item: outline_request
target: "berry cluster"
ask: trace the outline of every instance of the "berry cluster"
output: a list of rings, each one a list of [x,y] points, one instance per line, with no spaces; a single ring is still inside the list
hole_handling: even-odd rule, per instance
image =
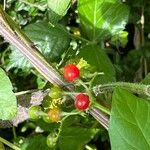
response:
[[[80,74],[80,70],[78,69],[76,65],[72,64],[69,64],[65,66],[64,69],[64,78],[68,81],[72,82],[79,78]],[[79,110],[86,110],[89,106],[90,102],[89,100],[89,96],[82,93],[81,93],[77,95],[75,99],[75,104],[74,102],[75,107]]]
[[[62,97],[62,93],[61,89],[57,86],[53,86],[50,90],[49,94],[48,95],[44,97],[42,104],[42,108],[41,106],[33,106],[29,108],[29,113],[28,113],[30,118],[34,120],[36,120],[42,118],[43,118],[44,121],[48,123],[55,122],[59,122],[61,119],[61,111],[59,107],[61,98]]]
[[[58,122],[60,121],[62,116],[62,112],[60,108],[60,104],[62,103],[62,98],[64,97],[64,93],[65,93],[61,88],[57,86],[52,86],[48,94],[44,99],[42,103],[42,107],[40,106],[32,106],[29,110],[29,114],[30,118],[34,120],[38,119],[43,118],[44,121],[49,123],[52,122]],[[72,64],[69,64],[64,67],[64,77],[67,81],[72,82],[73,82],[74,85],[80,76],[80,71],[76,65]],[[74,94],[76,95],[74,103],[74,105],[76,109],[82,111],[80,110],[85,110],[89,108],[90,104],[89,96],[88,95],[83,93],[78,93],[80,94]]]

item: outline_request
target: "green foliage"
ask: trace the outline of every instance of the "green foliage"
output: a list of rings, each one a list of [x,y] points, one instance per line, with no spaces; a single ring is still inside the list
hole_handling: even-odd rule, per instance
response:
[[[97,131],[96,129],[91,129],[79,127],[68,127],[70,128],[66,127],[68,128],[62,128],[62,132],[60,134],[60,140],[59,138],[60,145],[60,149],[62,150],[66,149],[71,150],[79,150],[87,143],[91,140]],[[68,144],[69,142],[69,146]]]
[[[33,42],[33,44],[37,45],[37,46],[48,60],[53,61],[55,60],[57,62],[60,58],[61,54],[69,47],[70,39],[67,33],[63,27],[63,26],[60,25],[52,26],[51,25],[47,23],[42,21],[37,23],[28,25],[25,29],[25,31],[28,36]]]
[[[89,63],[90,65],[95,67],[95,71],[99,72],[103,72],[105,74],[100,76],[99,75],[100,82],[103,83],[111,82],[115,81],[115,70],[110,60],[106,54],[105,50],[100,48],[100,46],[94,45],[87,45],[80,49],[78,56],[80,58],[82,58],[87,61],[88,65]]]
[[[78,150],[82,149],[82,147],[92,139],[99,130],[100,129],[91,128],[87,128],[81,125],[82,126],[76,125],[75,126],[75,121],[71,123],[72,119],[77,120],[77,118],[72,116],[70,117],[69,117],[62,123],[62,127],[60,128],[59,139],[58,143],[59,143],[60,150],[66,150],[64,149],[71,150]]]
[[[33,42],[33,46],[36,46],[47,59],[47,60],[51,62],[60,60],[61,55],[64,53],[69,46],[70,39],[68,35],[62,26],[58,25],[54,27],[49,24],[45,22],[39,22],[37,23],[31,24],[27,26],[26,25],[25,31],[28,36]],[[14,67],[21,68],[31,68],[32,66],[28,60],[20,53],[19,53],[17,49],[13,48],[12,47],[12,52],[10,56],[10,63],[9,63],[7,68],[9,69]]]
[[[119,45],[123,45],[121,46],[125,47],[128,41],[128,32],[124,31],[120,31],[119,33],[114,35],[113,37],[112,35],[111,42],[114,44],[118,42],[121,44]]]
[[[33,136],[28,138],[24,140],[22,146],[21,145],[21,150],[34,150],[38,149],[49,150],[49,148],[46,143],[46,137],[45,137],[41,135],[35,135],[37,136]]]
[[[0,85],[0,119],[4,120],[8,120],[14,118],[17,112],[17,101],[15,96],[12,90],[13,88],[11,83],[9,79],[5,73],[3,69],[0,68],[0,79],[1,77],[0,83],[1,87]]]
[[[128,18],[129,10],[127,6],[121,3],[117,0],[104,0],[100,1],[96,0],[79,0],[78,2],[78,6],[79,16],[81,24],[81,28],[84,33],[84,35],[86,35],[88,39],[93,40],[98,40],[103,39],[112,34],[113,35],[124,29],[125,25],[128,20]]]
[[[39,20],[40,19],[44,17],[43,12],[46,10],[47,6],[47,0],[37,0],[22,1],[24,2],[12,0],[10,1],[9,1],[6,3],[10,6],[8,7],[13,6],[13,9],[9,9],[8,12],[15,21],[17,24],[22,25],[26,25],[30,22],[32,22],[32,20],[37,19]]]
[[[112,105],[112,109],[110,121],[109,132],[112,150],[117,150],[115,149],[122,150],[144,149],[146,150],[150,149],[150,144],[149,146],[150,140],[149,136],[150,134],[149,129],[150,115],[149,117],[150,109],[150,102],[136,96],[125,90],[117,88],[114,92],[113,94]]]
[[[51,132],[58,129],[60,125],[59,123],[54,123],[50,122],[52,123],[47,123],[42,120],[37,120],[36,125],[37,126],[38,126],[43,130],[49,132]]]
[[[8,130],[0,129],[0,135],[6,139],[15,142],[10,147],[17,145],[21,150],[37,150],[35,149],[52,150],[97,150],[102,149],[106,150],[110,149],[115,150],[121,149],[126,150],[138,149],[143,150],[150,150],[150,137],[149,124],[150,120],[149,113],[150,105],[149,101],[150,67],[149,65],[150,61],[150,37],[149,33],[150,29],[149,18],[150,2],[146,0],[126,0],[125,2],[118,0],[26,0],[10,0],[4,2],[6,7],[5,11],[8,13],[32,41],[31,45],[27,45],[32,48],[36,47],[44,55],[38,58],[46,59],[51,66],[55,66],[63,77],[64,73],[64,67],[68,64],[72,64],[78,67],[80,76],[77,80],[69,83],[65,82],[64,85],[60,86],[60,90],[51,88],[55,85],[50,84],[40,75],[34,69],[32,65],[22,53],[18,50],[4,41],[6,38],[0,38],[0,66],[8,71],[7,74],[10,78],[12,83],[1,68],[0,71],[0,128],[7,128],[9,122],[9,126],[19,124],[19,127],[13,128],[13,137],[12,130]],[[86,94],[90,97],[90,109],[85,111],[78,111],[74,106],[74,102],[71,98],[82,92]],[[58,83],[61,81],[56,77],[56,73],[52,68],[52,74],[47,73],[47,68],[42,70],[44,77],[49,76],[54,82]],[[60,117],[54,124],[47,113],[54,109],[59,110],[59,115],[55,116],[57,114],[53,112],[51,118]],[[90,114],[93,106],[108,114],[99,113],[95,108],[92,113],[98,121],[93,118]],[[19,36],[12,22],[9,23],[12,28],[13,36]],[[0,29],[4,28],[3,24],[4,20],[1,23],[1,13],[0,16]],[[0,139],[0,149],[4,149],[1,143],[5,143]],[[146,20],[142,25],[141,16]],[[12,91],[13,88],[16,93],[17,99]],[[107,130],[102,130],[102,126],[109,129]],[[34,109],[29,111],[29,108],[37,108],[41,109]],[[24,42],[25,38],[18,38]],[[19,110],[17,114],[17,101]],[[10,142],[6,141],[7,147]],[[3,34],[2,30],[0,30],[0,34]],[[38,90],[37,95],[34,90]],[[72,91],[66,90],[66,87]],[[29,119],[29,116],[34,119]],[[98,88],[93,89],[94,86]]]
[[[56,1],[52,0],[47,0],[49,11],[49,19],[51,23],[55,23],[59,20],[66,14],[68,9],[69,9],[71,2],[71,0],[54,0]]]

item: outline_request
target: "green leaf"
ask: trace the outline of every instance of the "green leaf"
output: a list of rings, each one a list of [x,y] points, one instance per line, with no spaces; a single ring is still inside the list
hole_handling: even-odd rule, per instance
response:
[[[47,123],[42,120],[37,120],[36,123],[36,125],[40,127],[41,129],[45,131],[49,131],[50,132],[58,129],[60,125],[59,123]]]
[[[50,150],[48,146],[47,145],[46,141],[46,137],[45,137],[41,135],[36,135],[38,136],[32,136],[24,140],[22,146],[21,145],[21,150],[37,150],[35,149],[40,150]]]
[[[114,35],[115,36],[112,36],[111,41],[112,45],[113,43],[115,46],[118,41],[120,45],[121,44],[122,47],[125,47],[128,41],[128,32],[126,31],[120,31],[119,33]]]
[[[33,67],[32,66],[32,65],[24,55],[13,46],[10,46],[11,51],[12,51],[9,57],[10,59],[6,69],[8,70],[12,68],[16,68],[14,67],[25,69]]]
[[[82,149],[83,146],[91,140],[97,131],[96,129],[91,129],[79,127],[71,127],[67,128],[63,128],[63,129],[59,137],[59,140],[60,150],[78,150]]]
[[[81,28],[85,36],[86,35],[91,40],[98,40],[103,39],[107,36],[112,34],[113,35],[124,29],[126,23],[128,19],[129,11],[128,7],[120,2],[120,0],[79,0],[78,3],[79,19],[80,17]]]
[[[68,8],[69,9],[71,2],[71,0],[47,0],[48,6],[50,10],[49,11],[49,18],[52,23],[54,23],[61,19],[67,12]]]
[[[39,78],[38,76],[36,81],[38,89],[43,89],[47,83],[48,82],[44,80],[40,77]]]
[[[12,91],[13,88],[10,81],[8,77],[2,69],[0,67],[0,80],[1,78],[0,83],[0,119],[5,120],[9,120],[13,118],[13,116],[14,118],[17,112],[17,101],[15,96],[13,92]]]
[[[83,146],[87,144],[95,135],[99,130],[94,128],[86,128],[81,126],[83,125],[79,125],[79,122],[78,125],[72,124],[71,122],[73,121],[74,123],[77,118],[72,116],[70,117],[69,117],[63,122],[61,130],[59,136],[59,140],[58,142],[60,150],[79,150],[83,149]]]
[[[47,60],[51,62],[54,61],[58,61],[61,57],[64,51],[68,49],[70,41],[70,39],[67,32],[66,32],[62,26],[57,26],[53,27],[45,22],[39,22],[37,23],[31,24],[26,27],[25,30],[25,31],[28,36],[33,42],[33,43],[41,52],[47,59]],[[11,48],[12,50],[12,52],[10,56],[10,63],[9,63],[7,68],[9,69],[14,67],[23,68],[31,68],[32,66],[28,60],[24,57],[24,55],[19,52],[15,48]]]
[[[78,56],[79,58],[83,58],[83,59],[88,62],[87,63],[94,67],[97,72],[102,72],[105,74],[103,75],[102,75],[98,77],[101,83],[106,83],[115,81],[115,70],[110,60],[105,52],[105,50],[101,49],[99,46],[95,45],[87,45],[80,49]]]
[[[149,128],[150,116],[150,102],[144,99],[137,97],[129,92],[125,90],[117,88],[114,92],[113,95],[112,109],[110,121],[109,132],[112,150],[149,150],[150,148],[150,132]]]
[[[28,25],[25,29],[25,31],[28,36],[41,51],[47,59],[52,61],[58,59],[60,59],[61,54],[69,47],[70,41],[70,36],[69,38],[68,34],[62,26],[58,25],[54,27],[45,22],[39,22],[37,23]]]

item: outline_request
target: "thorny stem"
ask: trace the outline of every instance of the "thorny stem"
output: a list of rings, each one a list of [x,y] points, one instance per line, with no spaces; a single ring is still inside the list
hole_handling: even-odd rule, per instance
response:
[[[95,108],[93,108],[93,109],[89,111],[92,116],[106,129],[108,130],[109,126],[108,127],[109,123],[109,119],[108,116],[105,116],[107,115]]]
[[[6,140],[4,138],[0,137],[0,141],[14,150],[22,150],[20,148]]]
[[[147,85],[135,83],[121,82],[113,82],[115,83],[104,84],[98,85],[93,88],[93,91],[95,95],[97,95],[101,93],[105,93],[104,92],[113,90],[115,87],[120,87],[128,90],[134,93],[148,95],[146,96],[150,96],[150,85]]]

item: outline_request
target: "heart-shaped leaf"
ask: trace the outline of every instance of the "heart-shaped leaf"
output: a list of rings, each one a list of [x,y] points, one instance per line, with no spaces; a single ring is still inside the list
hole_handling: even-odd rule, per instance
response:
[[[112,150],[149,150],[150,148],[150,132],[149,128],[150,116],[150,102],[144,99],[138,97],[125,90],[117,88],[114,92],[113,95],[112,109],[110,121],[109,132]]]
[[[84,34],[85,35],[91,40],[96,40],[103,39],[107,36],[112,34],[112,35],[119,32],[119,31],[123,30],[128,19],[129,11],[128,7],[120,2],[120,0],[79,0],[78,3],[79,19],[80,17],[81,28]]]

